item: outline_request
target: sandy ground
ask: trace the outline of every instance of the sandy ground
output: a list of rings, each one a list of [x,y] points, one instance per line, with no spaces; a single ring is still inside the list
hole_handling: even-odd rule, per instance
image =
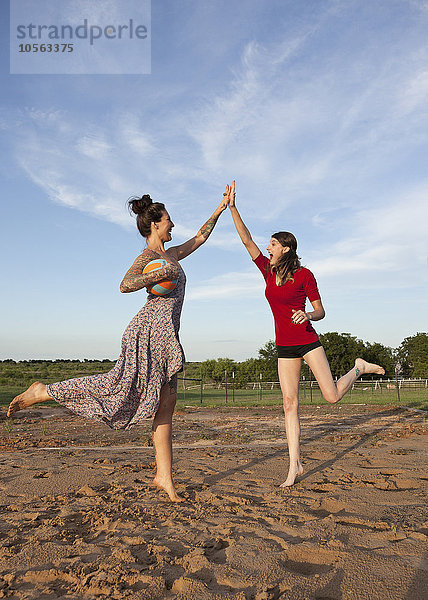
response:
[[[303,408],[301,415],[305,473],[291,489],[278,488],[288,472],[283,421],[280,408],[215,410],[190,408],[175,415],[175,474],[178,490],[188,501],[180,506],[169,503],[166,495],[153,489],[154,457],[150,442],[151,421],[128,432],[113,432],[101,424],[85,421],[63,409],[41,408],[20,413],[10,424],[2,409],[0,426],[1,466],[0,491],[0,598],[42,600],[107,598],[200,600],[209,599],[257,600],[420,600],[428,598],[427,450],[423,415],[402,409],[341,405]]]

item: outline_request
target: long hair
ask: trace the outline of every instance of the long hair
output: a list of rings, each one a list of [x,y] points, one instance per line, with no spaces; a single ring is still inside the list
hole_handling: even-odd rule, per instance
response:
[[[300,260],[297,254],[297,241],[294,235],[289,232],[279,232],[273,234],[271,237],[276,239],[283,247],[288,247],[289,251],[283,254],[282,256],[274,266],[270,267],[272,273],[275,272],[279,278],[280,282],[280,287],[290,280],[294,283],[294,274],[301,266]]]

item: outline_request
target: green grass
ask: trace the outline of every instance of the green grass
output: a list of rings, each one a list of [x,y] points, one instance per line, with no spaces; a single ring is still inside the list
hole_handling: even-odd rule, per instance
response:
[[[282,406],[282,397],[279,390],[263,390],[261,397],[259,390],[235,390],[235,400],[230,389],[226,403],[225,390],[209,389],[204,390],[202,405],[200,401],[200,390],[188,390],[184,393],[179,389],[177,407],[194,406],[216,407],[221,406]],[[342,404],[349,404],[398,405],[407,406],[424,410],[428,410],[428,389],[400,389],[400,402],[398,402],[396,390],[371,391],[370,389],[365,391],[359,389],[347,394],[341,401]],[[312,400],[309,391],[300,391],[300,405],[318,405],[326,403],[318,389],[313,389]]]
[[[194,389],[183,391],[179,385],[177,408],[183,408],[187,406],[221,407],[258,406],[282,406],[282,398],[279,390],[263,390],[260,398],[260,390],[235,390],[233,399],[232,390],[228,390],[228,398],[226,403],[225,390],[211,389],[205,389],[203,393],[203,402],[200,404],[200,389]],[[400,405],[424,410],[428,410],[428,389],[400,389],[400,402],[398,402],[396,390],[389,390],[375,391],[358,389],[347,394],[340,403],[345,404]],[[21,386],[0,386],[0,406],[7,406],[14,397],[25,389]],[[302,390],[300,396],[300,405],[315,405],[326,404],[318,390],[314,388],[311,401],[309,390]],[[50,406],[57,406],[54,402],[44,404]]]
[[[0,386],[0,407],[8,406],[12,399],[17,395],[21,393],[26,389],[21,386],[20,387],[14,386]],[[45,406],[57,406],[58,404],[54,401],[50,402],[44,403]]]

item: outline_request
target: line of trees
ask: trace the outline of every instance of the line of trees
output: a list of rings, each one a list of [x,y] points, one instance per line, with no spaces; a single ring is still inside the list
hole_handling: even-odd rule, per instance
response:
[[[109,359],[99,360],[91,360],[87,359],[81,360],[62,359],[50,360],[37,360],[15,361],[11,359],[0,361],[0,386],[11,386],[26,387],[36,380],[40,380],[46,383],[63,380],[78,376],[82,376],[105,372],[112,368],[115,363]]]
[[[395,378],[397,366],[399,376],[405,378],[428,378],[428,333],[421,333],[405,338],[396,350],[378,343],[367,343],[347,333],[330,332],[320,335],[334,378],[339,377],[351,369],[357,356],[381,365],[386,369],[385,378]],[[115,363],[110,360],[71,360],[65,359],[16,361],[9,359],[0,361],[0,386],[25,386],[37,379],[47,382],[57,381],[77,376],[88,375],[109,371]],[[261,373],[263,381],[278,381],[276,346],[271,339],[259,349],[257,358],[251,358],[239,363],[229,358],[212,359],[201,362],[186,363],[183,375],[188,378],[199,378],[202,372],[203,379],[219,383],[224,382],[226,372],[229,382],[234,372],[235,385],[238,387],[259,379]],[[308,366],[303,362],[301,375],[310,380],[311,376]]]
[[[400,377],[407,378],[428,377],[428,333],[421,333],[405,338],[397,349],[393,349],[382,344],[365,342],[347,333],[328,332],[319,336],[329,361],[333,377],[340,377],[352,368],[356,357],[360,357],[370,362],[382,365],[385,369],[385,378],[396,378],[396,368]],[[222,358],[206,360],[202,364],[203,379],[210,379],[216,383],[224,382],[226,373],[229,378],[234,373],[235,383],[238,387],[256,379],[261,373],[263,381],[278,381],[277,364],[277,355],[275,343],[271,340],[258,350],[258,358],[251,358],[242,362],[237,362],[229,358]],[[308,367],[303,361],[302,368],[302,376],[309,380],[311,375]]]

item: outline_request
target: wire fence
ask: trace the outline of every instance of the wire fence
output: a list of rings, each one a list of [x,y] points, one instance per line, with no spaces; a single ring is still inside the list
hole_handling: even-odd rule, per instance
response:
[[[214,382],[202,377],[202,373],[197,377],[187,377],[185,372],[178,376],[178,400],[180,405],[199,405],[278,404],[282,404],[282,395],[279,381],[264,381],[260,373],[255,373],[251,376],[252,380],[244,384],[240,384],[234,377],[227,374],[223,381]],[[428,378],[410,379],[397,378],[393,379],[380,378],[376,379],[363,378],[356,381],[342,402],[348,403],[357,402],[381,404],[388,403],[395,403],[399,405],[414,403],[414,406],[428,409]],[[16,381],[0,382],[0,405],[7,405],[12,398],[36,379],[44,375],[40,370],[29,371]],[[300,384],[300,399],[302,403],[314,403],[323,402],[319,386],[316,380],[302,377]],[[79,369],[69,369],[65,378],[65,372],[51,373],[43,379],[46,383],[72,377],[86,376],[93,373]],[[97,372],[109,370],[109,365],[97,365]]]
[[[180,378],[178,388],[178,398],[181,403],[198,404],[230,404],[246,402],[265,403],[269,404],[282,403],[282,393],[279,381],[264,381],[259,378],[240,386],[236,386],[233,380],[229,381],[214,382],[197,379]],[[362,379],[356,381],[345,397],[345,402],[350,403],[357,401],[380,403],[393,402],[399,404],[415,400],[428,403],[428,379]],[[317,381],[302,378],[300,382],[300,399],[307,403],[314,403],[322,400],[322,395]]]

